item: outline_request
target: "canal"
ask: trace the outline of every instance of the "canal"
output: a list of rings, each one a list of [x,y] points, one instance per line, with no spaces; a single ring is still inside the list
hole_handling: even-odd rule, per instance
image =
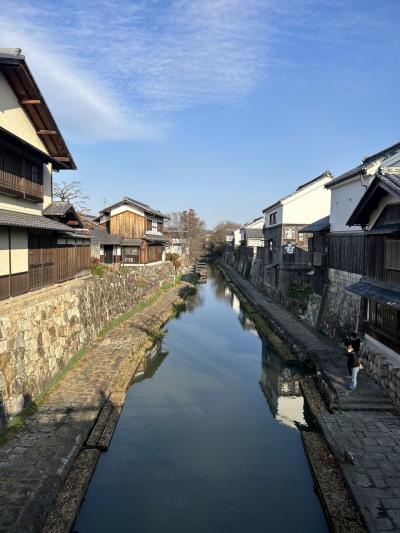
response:
[[[153,533],[158,532],[188,533],[325,532],[327,527],[320,503],[313,489],[313,482],[296,423],[305,424],[303,402],[298,386],[299,368],[285,364],[268,340],[262,340],[219,271],[212,271],[206,284],[199,286],[199,293],[188,302],[187,311],[167,324],[167,333],[163,340],[162,351],[148,366],[145,375],[132,384],[108,452],[101,456],[74,528],[78,533],[121,532]]]

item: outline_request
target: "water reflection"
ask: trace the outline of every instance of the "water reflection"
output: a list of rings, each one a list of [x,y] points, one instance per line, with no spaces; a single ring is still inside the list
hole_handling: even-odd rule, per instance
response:
[[[304,372],[303,370],[295,366],[286,364],[270,344],[264,339],[262,339],[262,368],[260,382],[261,388],[266,398],[271,412],[275,419],[284,425],[295,428],[297,424],[306,424],[304,412],[304,400],[300,390],[299,381]]]
[[[148,533],[258,533],[264,531],[273,533],[326,532],[327,528],[321,507],[313,489],[313,483],[298,430],[293,430],[294,422],[303,420],[300,407],[295,408],[295,401],[300,400],[297,369],[282,364],[277,353],[256,335],[253,322],[249,320],[237,299],[220,275],[211,273],[208,283],[199,287],[199,291],[189,304],[191,311],[168,323],[168,332],[163,341],[162,351],[149,360],[143,376],[130,388],[108,452],[101,455],[74,530],[80,533],[123,533],[133,531]],[[262,372],[261,381],[268,400],[267,405],[259,386],[261,364]]]

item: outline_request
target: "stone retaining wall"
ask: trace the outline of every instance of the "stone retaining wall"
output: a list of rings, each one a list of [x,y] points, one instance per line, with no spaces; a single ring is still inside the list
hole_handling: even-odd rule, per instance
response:
[[[322,307],[319,319],[319,327],[322,332],[331,337],[335,338],[340,342],[352,331],[357,331],[360,311],[361,297],[346,290],[346,287],[359,281],[362,276],[359,275],[333,269],[329,269],[329,283],[326,288],[322,303]]]
[[[38,395],[48,384],[54,375],[65,366],[72,356],[94,339],[105,325],[133,307],[136,303],[152,294],[164,284],[173,281],[175,272],[172,263],[167,262],[141,267],[136,267],[130,272],[108,274],[105,278],[90,277],[65,283],[61,285],[25,295],[0,303],[0,413],[10,416],[20,412],[26,401]]]
[[[373,377],[389,395],[397,407],[400,407],[400,361],[393,357],[388,356],[373,345],[370,342],[363,340],[360,347],[360,355],[366,368],[367,373]]]

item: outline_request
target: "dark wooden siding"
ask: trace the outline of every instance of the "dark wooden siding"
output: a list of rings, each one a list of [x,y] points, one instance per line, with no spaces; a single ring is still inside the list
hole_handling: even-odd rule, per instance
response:
[[[400,238],[395,239],[391,236],[379,235],[368,235],[367,240],[367,260],[366,271],[367,277],[373,280],[395,286],[400,288],[400,258],[398,254],[400,243]],[[386,260],[388,266],[395,267],[397,263],[397,268],[386,268],[385,265]],[[395,241],[399,244],[394,245]]]
[[[162,256],[164,247],[163,246],[155,245],[149,245],[147,251],[147,261],[148,263],[160,261],[162,260]]]
[[[362,275],[365,274],[364,262],[365,246],[365,234],[330,234],[328,237],[328,267],[335,269]]]
[[[109,228],[109,232],[116,235],[118,234],[123,235],[127,238],[140,238],[145,231],[145,219],[144,217],[130,211],[125,211],[111,217],[110,222]]]
[[[41,161],[36,161],[31,158],[27,158],[19,154],[0,146],[0,192],[7,195],[25,198],[37,202],[43,202],[43,165]],[[32,168],[37,168],[34,174]]]
[[[32,290],[36,290],[60,282],[72,279],[78,275],[89,271],[90,265],[90,243],[81,239],[72,239],[72,242],[64,245],[56,245],[56,236],[50,235],[45,235],[31,234],[29,237],[29,252],[28,250],[29,264],[28,271],[0,277],[0,300],[26,293]]]

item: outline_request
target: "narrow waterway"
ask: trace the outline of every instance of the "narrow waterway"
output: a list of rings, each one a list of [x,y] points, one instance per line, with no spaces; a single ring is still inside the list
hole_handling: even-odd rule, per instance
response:
[[[218,271],[212,271],[207,284],[200,286],[198,294],[190,301],[186,313],[168,323],[161,354],[150,363],[144,376],[131,386],[108,452],[102,454],[74,528],[75,532],[199,533],[318,532],[327,531],[325,519],[318,499],[313,490],[313,483],[296,423],[305,423],[302,397],[298,385],[299,368],[285,365],[271,345],[260,337],[240,306],[239,301]]]

